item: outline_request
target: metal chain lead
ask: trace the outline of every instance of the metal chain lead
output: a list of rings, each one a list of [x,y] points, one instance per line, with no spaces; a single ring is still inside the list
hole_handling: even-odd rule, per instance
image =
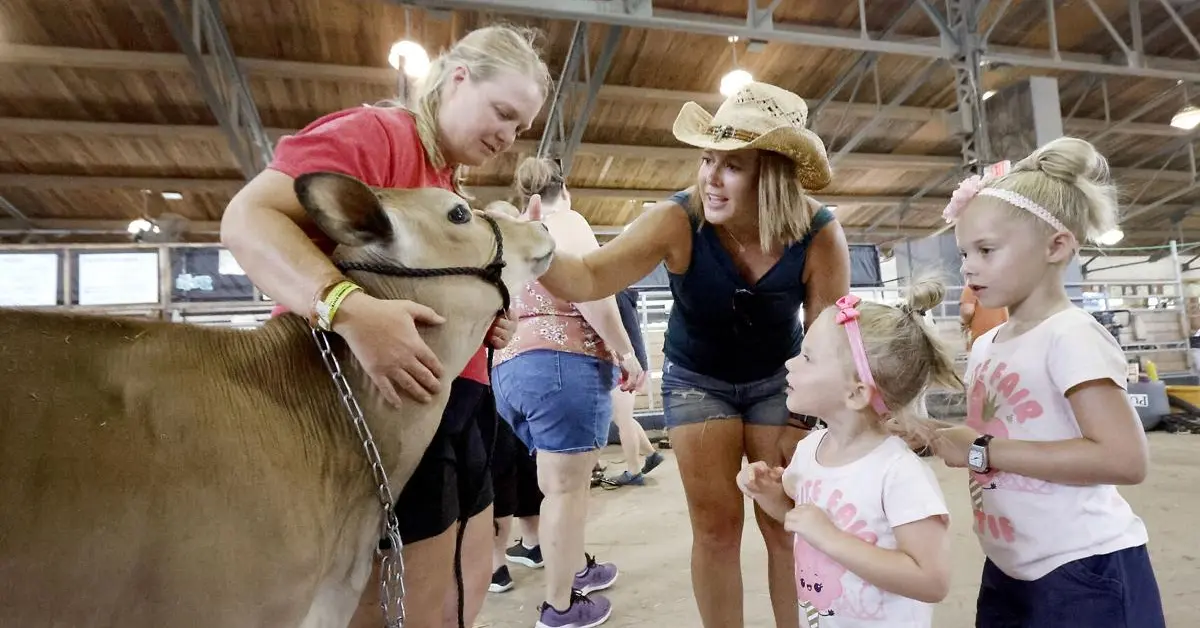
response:
[[[383,515],[381,522],[381,538],[387,538],[389,546],[386,550],[377,547],[376,553],[381,557],[381,609],[384,615],[385,625],[389,628],[403,628],[405,615],[404,610],[404,565],[401,553],[402,547],[397,520],[394,510],[394,501],[389,482],[383,467],[379,452],[356,398],[341,370],[340,365],[330,346],[326,332],[313,328],[312,333],[324,362],[337,388],[340,397],[362,442],[378,491],[378,496]]]
[[[383,516],[381,520],[381,538],[387,538],[389,548],[375,550],[381,559],[381,607],[386,628],[404,628],[404,565],[401,551],[402,547],[392,493],[377,447],[355,396],[341,370],[340,365],[330,346],[327,333],[315,328],[311,328],[314,339],[345,407],[361,440],[376,483]],[[495,253],[491,262],[485,267],[458,267],[431,269],[417,269],[374,264],[344,262],[337,264],[340,271],[354,270],[395,276],[416,277],[431,277],[455,275],[472,275],[480,277],[497,288],[501,294],[503,303],[501,314],[510,306],[510,296],[501,276],[505,263],[503,259],[503,238],[497,222],[489,216],[484,215],[495,237]]]

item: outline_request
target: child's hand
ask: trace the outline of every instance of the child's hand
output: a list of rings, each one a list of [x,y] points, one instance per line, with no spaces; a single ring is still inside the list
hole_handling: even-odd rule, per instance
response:
[[[782,467],[771,468],[766,462],[756,461],[742,469],[737,476],[737,483],[740,490],[748,497],[755,500],[759,497],[782,489],[782,476],[784,471]]]
[[[962,468],[966,466],[968,454],[970,447],[979,436],[979,432],[972,428],[964,425],[960,425],[937,430],[931,444],[935,455],[941,458],[948,467]]]
[[[798,535],[811,544],[816,545],[815,539],[821,538],[831,532],[838,532],[837,528],[822,509],[810,503],[796,505],[792,510],[788,512],[784,520],[784,528]]]

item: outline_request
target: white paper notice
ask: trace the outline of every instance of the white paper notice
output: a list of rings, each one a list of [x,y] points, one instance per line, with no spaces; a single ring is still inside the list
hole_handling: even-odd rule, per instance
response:
[[[59,255],[55,253],[0,253],[0,306],[57,306],[58,298]]]
[[[245,275],[244,271],[233,256],[231,252],[225,249],[218,249],[218,273],[225,275]]]
[[[78,305],[109,305],[157,303],[159,299],[159,279],[158,254],[154,252],[134,253],[80,253],[78,259]]]

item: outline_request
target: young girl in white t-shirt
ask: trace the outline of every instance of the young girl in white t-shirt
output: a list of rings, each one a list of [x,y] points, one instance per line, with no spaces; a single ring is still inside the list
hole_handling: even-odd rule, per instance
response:
[[[1125,357],[1117,341],[1087,313],[1072,304],[1064,286],[1064,272],[1084,238],[1093,239],[1116,226],[1117,203],[1105,160],[1087,141],[1063,137],[1045,145],[998,178],[964,180],[944,214],[955,226],[965,280],[985,308],[1008,308],[1009,320],[975,341],[968,364],[968,417],[966,425],[939,430],[934,442],[935,453],[953,467],[969,467],[975,530],[986,556],[977,606],[976,627],[1052,627],[1157,628],[1165,626],[1159,591],[1146,547],[1148,530],[1113,485],[1141,484],[1147,474],[1148,452],[1142,425],[1125,392]]]
[[[929,628],[932,620],[932,605],[947,596],[949,573],[948,513],[940,487],[931,470],[895,432],[919,438],[921,422],[913,415],[913,405],[931,381],[961,388],[951,356],[922,317],[944,297],[945,286],[933,280],[913,284],[907,304],[900,307],[864,302],[849,294],[821,314],[806,333],[801,353],[787,363],[787,406],[791,412],[820,417],[828,427],[812,432],[799,443],[786,470],[758,461],[741,470],[738,486],[766,512],[795,534],[794,558],[797,590],[804,617],[801,625],[816,628]]]

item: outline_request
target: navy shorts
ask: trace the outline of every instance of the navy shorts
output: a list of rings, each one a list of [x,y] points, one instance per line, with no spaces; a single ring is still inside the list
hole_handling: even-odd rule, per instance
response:
[[[619,371],[612,362],[581,354],[550,350],[536,350],[520,354],[494,367],[492,373],[492,381],[498,413],[509,424],[520,441],[531,451],[543,451],[553,453],[581,453],[597,450],[607,444],[611,422],[611,391],[618,383]]]
[[[1005,574],[989,560],[985,562],[977,605],[976,628],[1062,628],[1066,627],[1141,628],[1166,628],[1160,593],[1146,547],[1142,545],[1108,554],[1092,556],[1067,563],[1035,581],[1016,580]]]
[[[451,528],[455,522],[469,519],[481,513],[493,504],[494,497],[490,465],[491,450],[495,439],[497,419],[490,389],[487,385],[459,376],[452,382],[448,401],[438,428],[412,476],[396,498],[395,510],[403,543],[410,544],[437,536]],[[382,547],[388,546],[385,538]]]
[[[764,379],[738,384],[734,384],[685,369],[667,360],[664,364],[661,383],[664,411],[664,421],[669,428],[702,423],[711,419],[740,417],[746,424],[768,426],[787,426],[790,414],[786,405],[786,369],[782,368],[776,373]]]
[[[512,429],[505,420],[498,421],[496,441],[491,471],[493,480],[494,498],[493,517],[497,519],[510,516],[523,517],[539,516],[541,503],[544,497],[539,488],[538,481],[536,459],[518,439]]]

